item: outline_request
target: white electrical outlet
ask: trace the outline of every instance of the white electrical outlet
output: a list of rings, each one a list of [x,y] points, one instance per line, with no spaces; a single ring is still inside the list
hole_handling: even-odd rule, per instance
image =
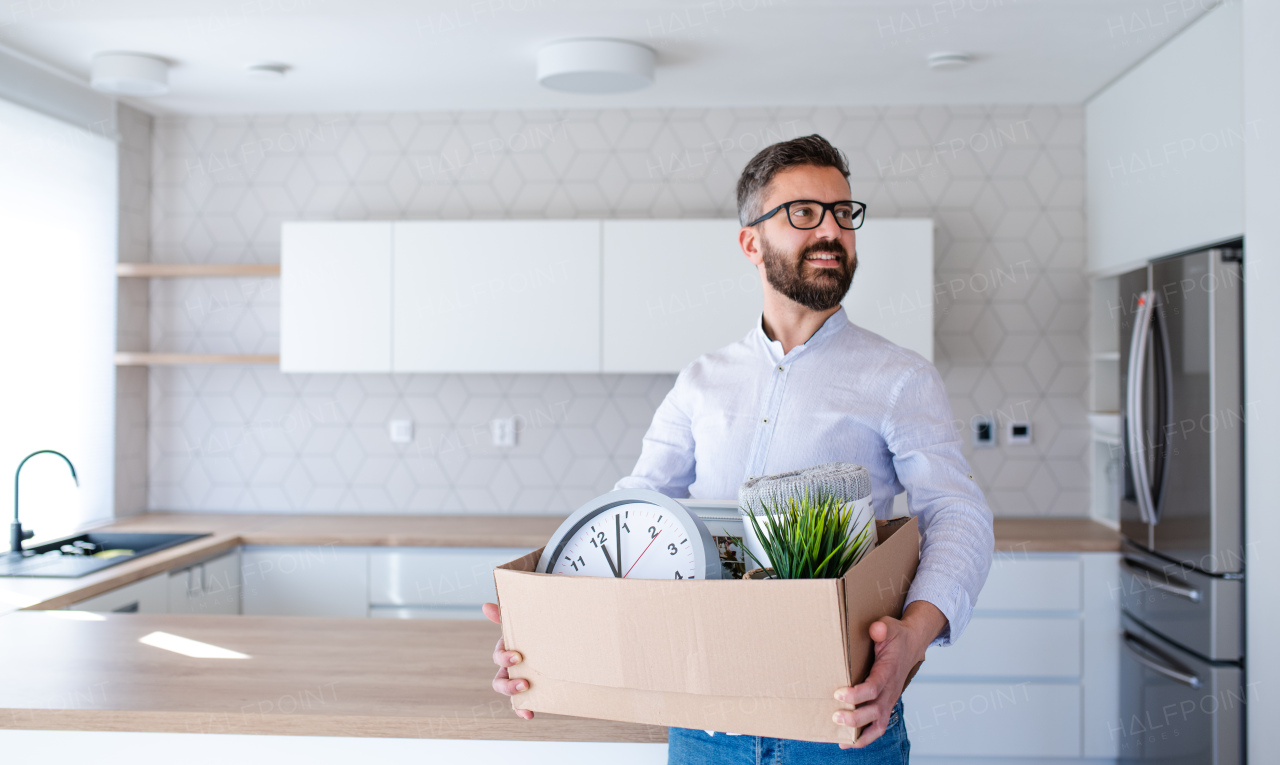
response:
[[[1007,425],[1006,439],[1006,443],[1010,445],[1028,445],[1032,443],[1032,427],[1030,422],[1009,421]]]
[[[517,438],[516,429],[516,422],[514,417],[507,417],[505,418],[498,418],[491,421],[491,430],[494,447],[515,447]]]
[[[389,432],[391,443],[410,444],[413,440],[413,420],[401,419],[389,421]]]

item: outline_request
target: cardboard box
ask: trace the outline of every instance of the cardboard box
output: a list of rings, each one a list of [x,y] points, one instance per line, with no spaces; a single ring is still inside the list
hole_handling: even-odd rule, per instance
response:
[[[874,657],[868,627],[882,616],[900,617],[919,559],[918,522],[915,518],[878,521],[879,545],[840,579],[792,580],[637,580],[534,573],[541,549],[494,570],[506,648],[521,652],[524,661],[509,670],[511,677],[529,679],[530,689],[511,698],[513,709],[820,742],[848,742],[853,730],[832,723],[833,712],[853,706],[834,699],[835,690],[864,680]]]

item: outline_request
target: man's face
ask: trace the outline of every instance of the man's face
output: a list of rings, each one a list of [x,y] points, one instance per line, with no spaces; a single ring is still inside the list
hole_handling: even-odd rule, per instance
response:
[[[807,230],[796,229],[788,221],[783,210],[755,227],[767,280],[775,290],[792,300],[814,311],[826,311],[838,305],[848,291],[856,268],[855,231],[840,228],[828,210],[818,228]],[[802,166],[779,172],[769,185],[762,211],[767,211],[785,202],[802,199],[831,202],[849,199],[850,189],[843,176],[836,169]]]

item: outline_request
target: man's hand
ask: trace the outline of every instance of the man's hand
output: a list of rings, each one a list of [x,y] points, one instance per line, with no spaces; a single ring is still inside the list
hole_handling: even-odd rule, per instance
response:
[[[874,622],[868,630],[875,645],[873,665],[865,681],[855,686],[836,690],[835,699],[856,705],[856,709],[837,711],[832,718],[838,724],[854,728],[855,742],[850,744],[841,743],[839,748],[863,748],[878,739],[886,730],[891,712],[901,694],[910,670],[924,658],[925,650],[947,624],[946,618],[936,606],[925,601],[913,601],[906,609],[901,620],[887,617]],[[867,726],[858,737],[856,728]]]
[[[528,689],[528,681],[524,679],[512,680],[509,677],[508,667],[518,664],[522,660],[522,656],[517,652],[505,650],[504,639],[500,637],[494,650],[493,660],[499,667],[492,684],[494,689],[499,693],[510,696]],[[493,622],[500,624],[500,611],[498,605],[493,603],[486,603],[482,605],[483,614]],[[517,715],[524,719],[533,719],[534,713],[529,710],[515,710]]]

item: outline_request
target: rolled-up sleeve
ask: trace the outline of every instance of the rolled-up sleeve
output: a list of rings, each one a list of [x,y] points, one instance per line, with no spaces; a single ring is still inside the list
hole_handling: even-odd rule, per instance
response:
[[[923,360],[905,372],[895,389],[883,430],[899,482],[907,489],[910,514],[919,518],[922,540],[920,565],[907,596],[907,604],[921,599],[939,607],[949,623],[931,645],[946,646],[958,639],[969,622],[972,610],[990,569],[994,545],[992,514],[961,451],[961,443],[942,381],[934,366]]]
[[[687,368],[677,378],[676,382],[656,411],[652,421],[643,439],[641,453],[630,475],[623,477],[615,484],[614,489],[640,488],[654,490],[673,498],[685,498],[689,496],[689,488],[696,476],[695,446],[691,419],[687,406],[688,385]]]

